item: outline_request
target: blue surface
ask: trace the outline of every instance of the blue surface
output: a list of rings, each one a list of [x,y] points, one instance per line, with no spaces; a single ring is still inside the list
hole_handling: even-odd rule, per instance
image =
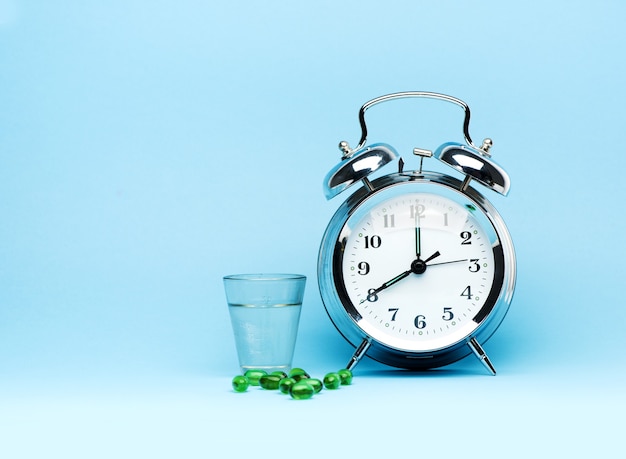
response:
[[[626,407],[624,272],[624,153],[626,6],[617,0],[558,2],[312,2],[153,2],[133,0],[103,2],[0,0],[0,456],[10,458],[59,457],[206,457],[223,447],[258,451],[256,458],[285,451],[459,455],[471,457],[540,457],[573,452],[609,457],[622,447],[616,418]],[[474,358],[427,374],[408,374],[365,360],[357,367],[354,385],[298,403],[267,393],[233,394],[229,383],[238,366],[220,277],[237,272],[297,272],[309,276],[295,362],[320,376],[344,365],[352,350],[328,321],[316,287],[316,256],[324,228],[343,197],[325,202],[321,179],[339,159],[338,141],[359,142],[358,109],[365,100],[405,89],[442,92],[465,100],[473,110],[470,130],[475,140],[494,138],[493,156],[512,177],[509,197],[490,196],[509,226],[518,254],[518,285],[508,317],[485,347],[500,374],[489,378]],[[369,141],[392,143],[406,158],[408,167],[418,166],[410,154],[413,147],[434,148],[446,141],[461,141],[461,110],[449,104],[408,100],[368,110]]]

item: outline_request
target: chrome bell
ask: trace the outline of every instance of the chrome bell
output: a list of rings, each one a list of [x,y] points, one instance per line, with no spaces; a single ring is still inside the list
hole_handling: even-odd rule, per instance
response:
[[[491,139],[485,139],[482,146],[478,148],[462,144],[452,142],[441,145],[434,153],[435,157],[467,176],[465,184],[469,183],[469,179],[475,180],[487,187],[505,196],[509,193],[510,181],[508,174],[496,163],[490,159],[489,149],[493,146]]]
[[[323,186],[326,198],[330,199],[343,191],[355,183],[363,179],[390,162],[399,157],[395,149],[389,145],[381,143],[373,144],[353,152],[342,142],[340,147],[345,153],[341,162],[334,167],[325,177]]]

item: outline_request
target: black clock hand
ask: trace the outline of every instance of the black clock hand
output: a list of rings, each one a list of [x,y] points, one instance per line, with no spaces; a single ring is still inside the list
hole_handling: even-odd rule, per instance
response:
[[[409,276],[413,271],[409,269],[390,280],[384,283],[379,287],[368,292],[367,298],[361,301],[362,303],[377,295],[381,291],[395,284],[401,280]]]
[[[428,262],[436,258],[442,254],[438,251],[432,255],[425,260],[418,258],[412,262],[411,267],[411,272],[418,274],[423,274],[426,270]]]
[[[438,251],[425,260],[416,259],[411,265],[411,268],[396,276],[390,280],[384,283],[379,287],[368,292],[367,298],[361,301],[361,303],[368,300],[376,295],[383,290],[387,289],[401,280],[407,277],[412,273],[421,274],[425,271],[426,263],[436,258],[442,254]]]
[[[421,230],[419,225],[416,225],[415,230],[415,244],[416,258],[418,259],[420,258],[421,244]]]

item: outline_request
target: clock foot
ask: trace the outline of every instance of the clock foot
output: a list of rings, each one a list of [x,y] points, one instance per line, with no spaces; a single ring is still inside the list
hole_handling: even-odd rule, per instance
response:
[[[371,345],[371,341],[367,339],[364,339],[355,352],[346,366],[346,369],[352,370],[360,360],[365,354]]]
[[[496,372],[495,368],[488,357],[483,349],[475,338],[472,338],[468,343],[468,345],[483,364],[491,374],[495,376]]]

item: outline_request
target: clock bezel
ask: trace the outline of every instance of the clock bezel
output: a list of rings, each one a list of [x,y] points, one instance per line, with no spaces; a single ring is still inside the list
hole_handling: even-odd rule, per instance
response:
[[[339,208],[331,219],[321,243],[318,264],[318,275],[320,291],[325,308],[333,324],[349,343],[357,347],[366,339],[369,343],[368,356],[388,365],[411,369],[425,369],[446,365],[463,358],[473,351],[466,344],[473,338],[483,343],[489,339],[501,323],[508,311],[515,285],[515,254],[511,238],[505,223],[491,203],[472,187],[467,187],[461,192],[462,182],[450,176],[433,172],[418,173],[397,173],[384,176],[371,182],[371,187],[363,187],[354,192]],[[433,184],[445,197],[454,196],[454,201],[467,200],[479,210],[488,226],[482,225],[496,242],[492,247],[495,265],[494,281],[488,297],[474,319],[478,325],[472,332],[450,345],[425,351],[406,350],[393,345],[393,339],[385,340],[373,337],[359,326],[360,316],[348,296],[343,282],[342,265],[346,223],[357,213],[366,212],[386,198],[385,194],[403,194],[402,190],[384,191],[407,184],[412,184],[410,192],[414,192],[420,188],[430,188],[432,193]]]

